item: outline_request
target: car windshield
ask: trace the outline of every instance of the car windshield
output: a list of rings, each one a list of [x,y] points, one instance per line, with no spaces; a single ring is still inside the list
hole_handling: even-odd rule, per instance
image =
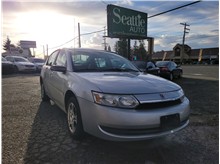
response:
[[[147,62],[147,68],[151,68],[149,67],[154,68],[156,67],[154,63],[152,62]]]
[[[8,61],[6,59],[2,57],[2,61]]]
[[[24,58],[19,57],[15,57],[14,60],[16,62],[28,62],[28,60]]]
[[[160,62],[156,62],[156,66],[159,67],[168,66],[169,62],[170,61],[158,61]]]
[[[100,51],[88,51],[76,50],[72,50],[71,53],[73,65],[73,68],[75,72],[104,72],[102,71],[109,72],[113,72],[111,71],[118,72],[139,72],[139,71],[131,62],[124,58],[116,54],[108,52]]]

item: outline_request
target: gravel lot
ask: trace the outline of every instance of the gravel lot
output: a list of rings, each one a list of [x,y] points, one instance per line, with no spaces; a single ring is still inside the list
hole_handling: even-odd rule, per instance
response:
[[[144,141],[134,142],[114,142],[106,141],[87,135],[83,141],[76,141],[71,138],[67,130],[66,119],[65,114],[54,105],[52,106],[48,103],[41,102],[40,96],[39,75],[23,75],[3,76],[2,81],[2,164],[22,164],[45,163],[49,164],[60,163],[77,163],[81,164],[88,163],[141,163],[145,164],[162,163],[200,163],[204,164],[211,163],[219,163],[219,77],[219,66],[183,66],[184,73],[183,78],[175,81],[184,89],[186,95],[190,100],[192,109],[191,113],[190,125],[185,129],[177,133],[161,138]]]

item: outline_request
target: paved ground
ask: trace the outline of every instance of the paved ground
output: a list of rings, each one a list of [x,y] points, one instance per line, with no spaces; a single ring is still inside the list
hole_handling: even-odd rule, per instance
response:
[[[106,141],[87,135],[85,139],[81,141],[76,141],[72,140],[68,133],[66,123],[66,117],[64,113],[55,106],[51,106],[50,104],[41,102],[40,97],[39,77],[30,75],[4,76],[2,80],[2,164],[14,164],[45,163],[49,164],[60,163],[77,163],[81,164],[88,163],[141,163],[145,164],[160,163],[200,163],[204,164],[211,163],[219,163],[219,94],[218,67],[214,66],[183,66],[184,72],[183,78],[174,82],[182,86],[191,103],[192,112],[190,125],[182,131],[166,137],[152,140],[135,142],[114,142]]]

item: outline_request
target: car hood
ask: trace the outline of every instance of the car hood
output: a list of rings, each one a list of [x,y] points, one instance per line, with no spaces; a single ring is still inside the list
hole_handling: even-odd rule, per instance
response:
[[[181,87],[174,83],[159,77],[148,74],[136,73],[132,73],[126,72],[124,73],[114,72],[112,73],[79,73],[79,76],[84,79],[92,83],[98,87],[101,91],[105,93],[122,94],[143,94],[154,93],[169,92],[177,90],[181,89],[179,88]]]
[[[2,61],[2,64],[6,64],[13,65],[13,63],[9,61]]]

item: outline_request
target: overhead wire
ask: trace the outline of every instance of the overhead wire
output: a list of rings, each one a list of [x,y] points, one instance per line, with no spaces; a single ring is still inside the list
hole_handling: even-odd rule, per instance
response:
[[[80,36],[77,36],[72,39],[60,45],[50,48],[47,49],[53,49],[58,48],[74,40],[78,38]],[[81,34],[79,35],[81,36],[90,35],[91,34],[101,32],[105,30],[99,30],[97,31],[92,32]]]
[[[180,6],[166,11],[153,15],[152,15],[147,18],[152,18],[166,13],[177,10],[181,8],[183,8],[197,3],[203,1],[201,0],[197,0],[199,1],[195,1],[191,3],[189,3],[185,5]],[[60,45],[50,48],[47,49],[54,49],[62,46],[76,39],[77,38],[79,37],[77,36],[72,39]],[[91,34],[101,32],[105,30],[99,30],[97,31],[92,32],[81,34],[80,36],[90,35]],[[108,5],[105,1],[101,0],[101,2],[107,5]]]
[[[181,8],[182,8],[192,5],[196,3],[201,2],[201,0],[197,1],[184,5],[177,7],[173,9],[168,10],[154,15],[147,17],[150,18],[155,17],[169,12],[177,10]]]

